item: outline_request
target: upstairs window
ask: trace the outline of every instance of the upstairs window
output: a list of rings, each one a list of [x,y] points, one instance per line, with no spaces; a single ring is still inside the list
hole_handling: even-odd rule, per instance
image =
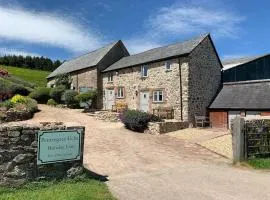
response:
[[[141,66],[141,77],[147,77],[148,75],[148,66],[144,65],[145,66]]]
[[[153,102],[163,102],[163,91],[159,90],[155,91],[153,93]]]
[[[108,73],[108,82],[113,82],[113,73]]]
[[[170,61],[166,61],[165,63],[165,67],[166,71],[170,71],[172,67],[172,63]]]
[[[118,87],[117,92],[117,98],[124,98],[124,87]]]

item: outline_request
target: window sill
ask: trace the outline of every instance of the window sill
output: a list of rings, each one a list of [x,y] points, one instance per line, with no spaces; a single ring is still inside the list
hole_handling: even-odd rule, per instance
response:
[[[111,84],[113,83],[113,81],[109,81],[106,83]]]
[[[162,104],[166,102],[162,101],[158,102],[154,101],[151,103],[156,104]]]
[[[165,69],[165,72],[171,72],[173,70],[171,69]]]
[[[118,99],[124,99],[126,97],[115,97]]]

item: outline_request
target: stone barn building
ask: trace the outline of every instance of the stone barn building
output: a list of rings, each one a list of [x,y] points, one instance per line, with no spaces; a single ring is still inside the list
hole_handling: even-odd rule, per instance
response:
[[[207,34],[184,42],[153,49],[134,55],[124,57],[103,71],[103,109],[110,109],[118,102],[123,102],[127,104],[128,108],[140,110],[151,113],[153,108],[164,107],[169,107],[173,108],[175,119],[185,121],[194,122],[195,115],[207,116],[207,108],[212,101],[221,85],[221,71],[222,65],[212,40],[209,33]]]
[[[209,108],[210,121],[211,121],[213,127],[222,128],[231,128],[231,123],[233,119],[237,116],[241,116],[249,118],[259,117],[264,116],[270,116],[270,99],[269,95],[270,91],[270,56],[268,53],[267,55],[257,56],[252,57],[240,58],[229,60],[223,61],[223,86],[215,99],[212,103]]]
[[[98,97],[97,101],[98,103],[97,108],[102,108],[102,78],[100,73],[105,69],[120,59],[125,56],[129,56],[129,53],[124,45],[121,40],[113,43],[91,52],[84,55],[71,60],[65,62],[54,71],[47,77],[48,82],[47,85],[49,87],[53,87],[55,83],[55,80],[58,75],[65,74],[69,74],[71,78],[71,87],[79,92],[83,92],[88,91],[92,89],[97,89],[98,93]]]

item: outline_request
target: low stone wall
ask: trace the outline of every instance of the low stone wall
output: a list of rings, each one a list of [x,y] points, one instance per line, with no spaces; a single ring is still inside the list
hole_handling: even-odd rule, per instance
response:
[[[65,126],[63,123],[52,123],[28,124],[23,124],[18,122],[16,123],[6,123],[0,125],[0,185],[9,185],[14,186],[19,185],[23,183],[29,179],[44,178],[61,178],[73,175],[83,171],[82,160],[74,162],[69,162],[43,165],[37,166],[37,135],[38,131],[43,130],[57,130],[76,129],[74,128]]]
[[[116,122],[120,121],[119,118],[119,113],[115,112],[105,111],[97,111],[93,113],[90,113],[87,115],[95,117],[95,119],[100,120],[106,121],[109,122]]]
[[[189,123],[187,122],[177,122],[173,121],[171,122],[150,122],[148,125],[148,129],[144,132],[147,133],[156,135],[161,134],[162,134],[179,130],[184,129],[189,127]]]
[[[6,117],[5,121],[8,122],[17,121],[21,121],[30,119],[34,116],[33,115],[30,111],[18,111],[11,109],[6,112]]]

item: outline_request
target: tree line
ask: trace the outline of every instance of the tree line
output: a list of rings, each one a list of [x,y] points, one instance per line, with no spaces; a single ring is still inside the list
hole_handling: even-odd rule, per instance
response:
[[[48,58],[42,56],[42,57],[23,56],[10,55],[7,55],[0,57],[0,65],[12,66],[17,67],[42,70],[48,71],[52,71],[59,67],[62,64],[60,60],[56,60],[54,61]]]

